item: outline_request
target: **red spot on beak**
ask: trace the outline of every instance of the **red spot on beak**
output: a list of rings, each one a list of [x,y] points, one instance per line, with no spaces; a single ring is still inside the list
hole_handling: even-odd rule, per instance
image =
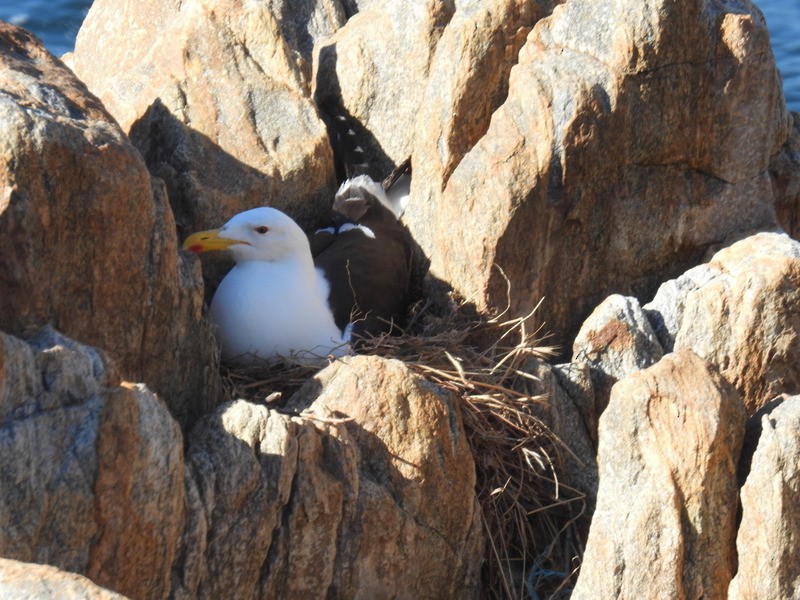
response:
[[[203,246],[199,245],[193,245],[188,248],[188,250],[192,252],[199,254],[203,252]]]

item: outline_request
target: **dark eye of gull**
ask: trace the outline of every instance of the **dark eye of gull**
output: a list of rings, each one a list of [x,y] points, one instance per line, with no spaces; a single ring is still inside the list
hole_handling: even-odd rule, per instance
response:
[[[268,232],[269,228],[266,226],[261,225],[263,226],[258,226],[254,228],[256,232],[260,234],[264,234]]]

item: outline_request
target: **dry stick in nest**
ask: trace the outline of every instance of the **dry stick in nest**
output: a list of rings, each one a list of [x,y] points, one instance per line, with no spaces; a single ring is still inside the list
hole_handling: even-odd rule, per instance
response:
[[[444,331],[429,337],[417,337],[412,341],[402,338],[378,341],[372,349],[373,353],[405,360],[406,364],[421,376],[453,392],[461,401],[464,425],[475,461],[478,478],[477,495],[482,508],[482,520],[487,536],[488,563],[486,596],[500,598],[521,598],[527,592],[533,598],[537,582],[553,575],[555,571],[544,568],[545,563],[552,563],[556,540],[574,524],[580,513],[560,527],[546,511],[570,508],[569,504],[584,501],[581,494],[560,484],[556,475],[561,443],[533,413],[532,408],[544,399],[520,391],[513,386],[516,381],[534,378],[523,369],[530,358],[543,358],[552,354],[552,349],[536,346],[534,342],[537,331],[531,334],[525,329],[528,317],[490,323],[475,321],[462,326],[446,321]],[[488,327],[498,329],[497,341],[486,350],[479,351],[463,343],[475,329]],[[574,552],[561,565],[564,582],[550,591],[554,595],[566,584],[572,569],[568,563]],[[563,500],[561,492],[570,492],[574,497]],[[514,337],[518,337],[518,344],[509,342]]]
[[[401,335],[383,335],[363,340],[360,352],[401,360],[418,375],[452,392],[460,400],[465,431],[476,463],[477,485],[476,493],[482,509],[482,519],[487,538],[486,596],[492,598],[521,598],[525,593],[524,579],[535,574],[534,569],[550,575],[543,565],[554,561],[556,539],[573,526],[575,517],[559,527],[547,511],[558,510],[582,497],[564,499],[559,496],[565,487],[557,481],[555,464],[559,463],[560,442],[533,413],[534,406],[543,401],[514,387],[515,382],[531,378],[524,368],[528,360],[552,355],[552,348],[535,346],[536,331],[531,333],[526,330],[527,318],[485,321],[478,318],[467,319],[456,309],[449,317],[438,319],[427,314],[428,304],[419,304],[414,309],[409,325]],[[259,401],[274,401],[281,393],[287,397],[317,372],[314,368],[294,365],[287,368],[247,368],[228,371],[225,378],[229,398],[243,397]],[[482,351],[468,344],[468,339],[478,331],[489,328],[497,332],[494,344]]]

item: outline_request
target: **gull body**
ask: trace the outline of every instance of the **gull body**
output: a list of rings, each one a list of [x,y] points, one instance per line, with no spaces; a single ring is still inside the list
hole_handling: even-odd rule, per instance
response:
[[[221,282],[211,303],[210,317],[216,327],[222,350],[222,359],[228,362],[245,363],[260,359],[270,361],[286,359],[307,363],[316,362],[327,356],[340,356],[348,353],[348,329],[342,330],[336,325],[328,300],[330,288],[324,276],[314,265],[307,237],[299,226],[287,215],[272,207],[260,207],[236,215],[220,229],[193,234],[184,243],[184,248],[198,253],[213,250],[230,250],[236,264]]]
[[[315,264],[325,272],[330,286],[331,304],[336,322],[340,326],[350,322],[353,341],[392,332],[399,332],[407,311],[410,295],[412,252],[407,231],[400,221],[407,199],[400,194],[394,197],[388,195],[381,185],[365,174],[343,182],[336,194],[332,209],[333,227],[318,231],[312,238]]]

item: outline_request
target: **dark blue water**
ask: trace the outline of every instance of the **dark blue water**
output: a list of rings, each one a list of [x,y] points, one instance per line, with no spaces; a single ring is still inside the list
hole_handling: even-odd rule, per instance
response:
[[[91,0],[0,0],[0,19],[23,26],[41,38],[50,51],[59,56],[73,49],[75,36],[91,4]],[[800,111],[800,0],[755,0],[766,18],[776,59],[784,80],[784,87],[787,103],[792,110]]]
[[[791,110],[800,111],[800,0],[756,0],[756,3],[762,11],[766,19],[777,64],[784,81],[784,90],[787,104]]]
[[[59,56],[74,49],[74,41],[81,24],[93,0],[0,0],[0,19],[23,27],[38,36],[52,53]]]

